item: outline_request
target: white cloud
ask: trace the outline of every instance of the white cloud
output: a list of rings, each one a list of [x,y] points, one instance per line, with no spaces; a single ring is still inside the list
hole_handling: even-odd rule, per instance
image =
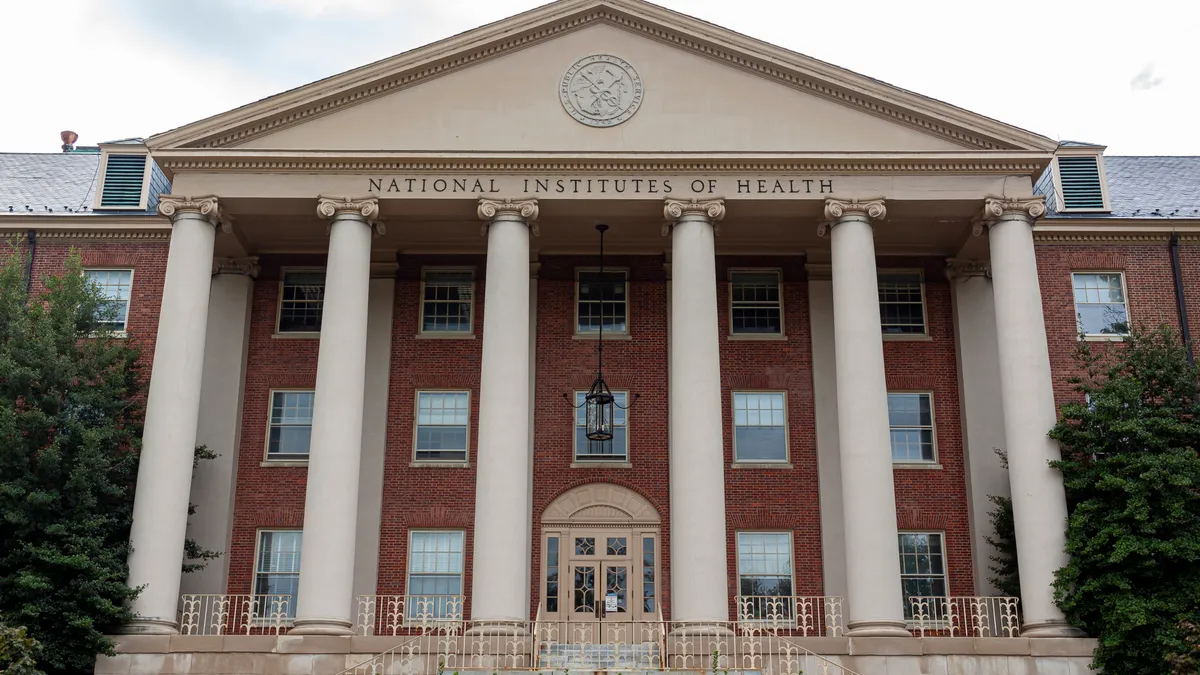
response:
[[[796,0],[658,0],[661,4],[737,31],[1048,136],[1108,144],[1110,154],[1200,154],[1200,133],[1195,132],[1194,111],[1200,108],[1200,66],[1185,35],[1200,26],[1200,3],[1148,0],[1133,4],[1098,0],[1011,0],[1003,6],[947,0],[899,3],[888,0],[845,0],[836,3]],[[42,0],[5,6],[5,39],[0,42],[5,105],[0,106],[0,151],[55,151],[60,130],[69,128],[81,133],[80,143],[157,133],[529,9],[540,0],[205,0],[202,4],[179,0]]]

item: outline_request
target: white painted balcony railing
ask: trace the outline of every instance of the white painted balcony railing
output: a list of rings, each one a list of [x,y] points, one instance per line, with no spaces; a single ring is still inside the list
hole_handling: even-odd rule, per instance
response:
[[[916,596],[910,598],[909,617],[910,628],[915,636],[983,637],[1015,638],[1020,636],[1019,599],[1014,597],[988,596]]]
[[[223,635],[280,634],[290,627],[294,616],[294,606],[291,595],[275,594],[258,595],[218,594],[182,595],[181,608],[180,632],[185,635]]]
[[[796,637],[836,637],[844,635],[843,597],[835,596],[737,596],[736,601],[738,622],[761,622],[767,628]]]
[[[461,623],[463,616],[463,597],[459,595],[358,595],[357,600],[356,633],[360,635],[394,636],[406,634],[406,629],[436,628],[449,623]]]

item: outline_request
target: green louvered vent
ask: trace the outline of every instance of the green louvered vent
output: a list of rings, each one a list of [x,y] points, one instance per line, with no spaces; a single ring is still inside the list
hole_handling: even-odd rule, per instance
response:
[[[147,156],[143,154],[109,154],[107,160],[106,170],[103,180],[100,206],[112,208],[126,207],[136,209],[141,205],[142,189],[147,160]]]
[[[1097,156],[1073,156],[1071,157],[1058,157],[1058,162],[1063,203],[1066,210],[1104,210],[1103,192]]]

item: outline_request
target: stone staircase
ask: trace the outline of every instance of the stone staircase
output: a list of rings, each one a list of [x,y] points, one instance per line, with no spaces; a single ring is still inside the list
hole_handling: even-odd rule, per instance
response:
[[[660,645],[656,643],[610,644],[547,643],[540,646],[538,658],[538,670],[586,672],[599,671],[617,671],[628,672],[655,671],[663,669],[663,657]]]

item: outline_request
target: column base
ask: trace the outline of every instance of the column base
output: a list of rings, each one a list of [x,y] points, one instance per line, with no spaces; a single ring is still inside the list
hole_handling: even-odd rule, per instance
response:
[[[306,618],[294,620],[292,628],[288,631],[288,635],[315,635],[350,636],[354,634],[352,623],[348,620],[337,618]]]
[[[178,621],[153,618],[139,617],[119,628],[119,634],[134,635],[174,635],[180,633]]]
[[[909,631],[905,622],[901,620],[879,619],[875,620],[868,620],[852,621],[848,624],[847,637],[913,637],[913,634]]]
[[[690,620],[688,621],[670,621],[671,628],[670,635],[676,637],[726,637],[734,634],[728,622],[712,620]]]
[[[1084,631],[1061,620],[1045,620],[1047,621],[1027,622],[1022,626],[1020,636],[1030,638],[1071,638],[1088,637]]]
[[[465,631],[465,635],[472,636],[524,636],[529,634],[527,623],[521,620],[505,619],[484,619],[482,620],[472,620],[470,628]]]

